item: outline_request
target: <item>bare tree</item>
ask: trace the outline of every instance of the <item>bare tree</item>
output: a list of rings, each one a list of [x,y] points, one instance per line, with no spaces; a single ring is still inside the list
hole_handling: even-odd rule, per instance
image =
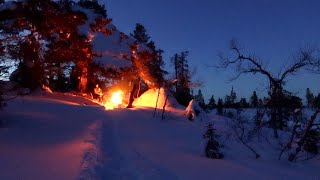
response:
[[[319,71],[320,64],[320,60],[314,57],[315,49],[309,48],[300,49],[293,57],[291,63],[287,66],[283,68],[277,75],[273,74],[271,70],[267,68],[266,62],[254,55],[248,54],[244,54],[241,49],[236,40],[232,39],[230,49],[236,55],[232,58],[226,57],[220,54],[220,64],[216,67],[220,68],[224,68],[235,67],[237,74],[230,80],[235,80],[244,74],[260,74],[264,76],[268,79],[269,83],[268,91],[269,95],[269,100],[268,104],[271,109],[271,115],[269,123],[269,126],[274,129],[274,136],[278,139],[278,134],[277,130],[283,128],[286,124],[283,115],[283,110],[282,105],[285,94],[283,87],[285,84],[286,80],[289,76],[294,75],[299,71],[304,69],[314,71]]]

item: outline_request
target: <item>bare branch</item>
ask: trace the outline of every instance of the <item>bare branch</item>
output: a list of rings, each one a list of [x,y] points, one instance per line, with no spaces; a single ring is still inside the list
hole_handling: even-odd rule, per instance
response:
[[[296,73],[300,70],[305,67],[311,67],[315,65],[316,65],[316,61],[313,56],[314,50],[312,49],[300,49],[298,53],[295,58],[295,59],[291,65],[285,69],[280,78],[281,82],[282,81],[289,75],[292,75]]]
[[[236,58],[232,59],[226,57],[221,54],[219,54],[220,61],[220,65],[219,68],[227,68],[230,66],[235,66],[236,70],[238,73],[237,74],[232,80],[239,78],[242,74],[246,74],[250,73],[254,74],[259,73],[267,76],[269,80],[273,81],[276,78],[273,78],[272,74],[268,71],[260,59],[254,55],[245,55],[242,53],[240,48],[236,40],[232,39],[230,43],[230,49],[235,53],[235,57]]]

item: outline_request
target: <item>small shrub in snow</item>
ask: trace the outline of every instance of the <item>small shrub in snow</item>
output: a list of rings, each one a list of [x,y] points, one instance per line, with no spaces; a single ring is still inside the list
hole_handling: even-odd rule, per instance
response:
[[[307,152],[313,154],[318,154],[318,145],[320,138],[320,134],[317,130],[313,129],[308,132],[307,133],[305,143],[303,145],[303,149]]]
[[[222,159],[223,157],[223,155],[219,150],[221,146],[217,140],[218,136],[217,134],[216,136],[215,130],[212,123],[209,123],[207,127],[207,129],[204,135],[203,136],[204,139],[208,139],[208,141],[205,147],[205,151],[206,157],[214,159]]]

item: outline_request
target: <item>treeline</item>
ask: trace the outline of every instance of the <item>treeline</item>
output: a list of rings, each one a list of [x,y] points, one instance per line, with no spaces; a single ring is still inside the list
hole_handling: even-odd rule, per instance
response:
[[[253,92],[249,99],[241,97],[242,98],[237,98],[237,94],[233,87],[231,88],[230,94],[226,95],[223,100],[221,97],[216,100],[213,95],[210,98],[206,104],[201,88],[195,96],[194,94],[194,99],[197,100],[200,106],[201,107],[206,110],[218,109],[221,113],[221,109],[226,108],[259,108],[266,107],[271,109],[272,105],[270,101],[270,98],[266,97],[258,97],[256,91]],[[288,108],[293,109],[300,108],[304,107],[303,99],[297,96],[291,94],[293,93],[286,92],[281,105],[284,108]],[[305,98],[306,100],[305,107],[312,108],[317,108],[320,103],[320,93],[315,96],[308,87],[307,87]]]

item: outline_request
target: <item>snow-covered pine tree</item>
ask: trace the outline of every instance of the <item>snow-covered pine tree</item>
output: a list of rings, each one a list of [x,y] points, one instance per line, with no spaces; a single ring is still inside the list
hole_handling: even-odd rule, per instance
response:
[[[214,127],[213,128],[214,124],[213,123],[209,123],[206,130],[205,135],[204,133],[203,138],[208,140],[206,145],[205,148],[205,153],[206,157],[214,159],[221,159],[223,158],[223,154],[220,151],[221,146],[218,141],[217,138],[219,137],[216,133]]]
[[[135,43],[131,45],[131,60],[133,63],[133,67],[129,68],[122,72],[128,75],[126,76],[129,77],[129,81],[132,82],[132,90],[131,90],[129,103],[127,107],[129,108],[132,107],[133,98],[138,96],[149,88],[160,88],[165,84],[165,80],[164,76],[167,72],[162,69],[164,62],[162,56],[163,50],[157,49],[154,42],[150,40],[150,36],[147,34],[147,30],[145,28],[142,24],[137,23],[134,32],[130,35],[136,39]]]

